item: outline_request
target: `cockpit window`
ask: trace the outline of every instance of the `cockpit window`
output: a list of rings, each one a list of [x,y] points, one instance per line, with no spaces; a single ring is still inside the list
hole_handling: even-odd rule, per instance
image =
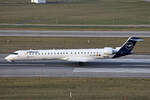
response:
[[[17,55],[18,55],[18,53],[12,53],[10,54]]]

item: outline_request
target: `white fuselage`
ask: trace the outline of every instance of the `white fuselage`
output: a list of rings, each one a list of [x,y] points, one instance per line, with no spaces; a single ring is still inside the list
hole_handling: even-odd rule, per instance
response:
[[[104,51],[104,49],[55,49],[57,50],[53,49],[49,49],[51,50],[19,50],[9,55],[5,58],[7,61],[24,60],[28,60],[33,59],[31,60],[46,59],[58,59],[70,61],[75,61],[79,62],[77,61],[85,62],[87,61],[96,59],[101,58],[105,58],[105,57],[109,58],[113,57],[114,53],[110,54],[106,54],[102,51]]]

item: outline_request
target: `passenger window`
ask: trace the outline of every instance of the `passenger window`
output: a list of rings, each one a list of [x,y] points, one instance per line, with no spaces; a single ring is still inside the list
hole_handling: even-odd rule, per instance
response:
[[[12,53],[10,54],[18,55],[18,53]]]

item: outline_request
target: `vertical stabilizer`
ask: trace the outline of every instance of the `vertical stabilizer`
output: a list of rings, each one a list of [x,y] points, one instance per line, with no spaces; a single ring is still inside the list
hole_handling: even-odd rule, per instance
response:
[[[127,55],[130,54],[131,54],[131,52],[133,49],[136,43],[136,42],[141,41],[142,41],[144,40],[138,37],[131,37],[133,36],[129,37],[128,39],[120,48],[116,53],[114,56],[114,58]]]

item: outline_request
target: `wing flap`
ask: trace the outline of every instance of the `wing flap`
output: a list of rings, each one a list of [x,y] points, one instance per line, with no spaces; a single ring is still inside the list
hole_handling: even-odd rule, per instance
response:
[[[94,60],[96,58],[88,57],[66,57],[61,60],[64,60],[72,62],[86,62]]]

